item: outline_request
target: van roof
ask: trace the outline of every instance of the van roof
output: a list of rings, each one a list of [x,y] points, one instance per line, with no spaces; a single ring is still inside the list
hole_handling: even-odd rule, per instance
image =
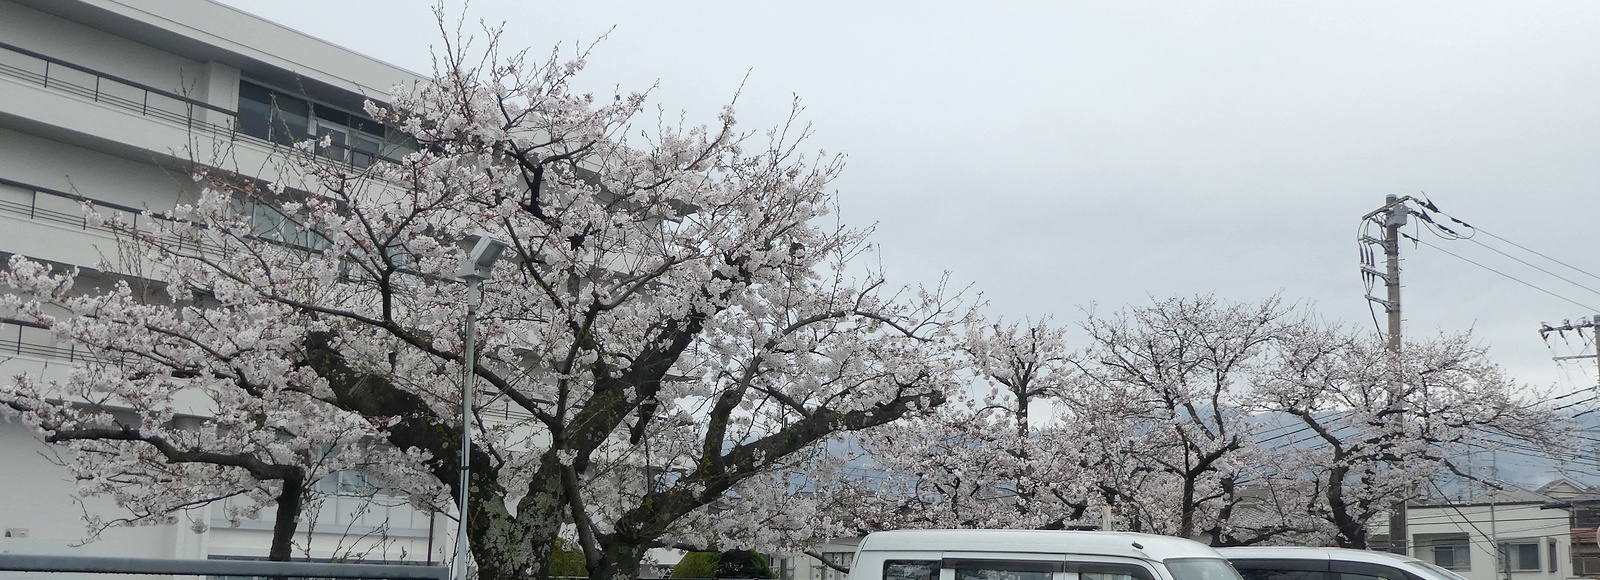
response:
[[[1177,537],[1125,532],[1027,530],[945,530],[905,530],[876,532],[867,536],[860,545],[860,551],[937,551],[1043,553],[1121,556],[1149,560],[1162,561],[1172,558],[1221,558],[1215,550],[1201,543]]]

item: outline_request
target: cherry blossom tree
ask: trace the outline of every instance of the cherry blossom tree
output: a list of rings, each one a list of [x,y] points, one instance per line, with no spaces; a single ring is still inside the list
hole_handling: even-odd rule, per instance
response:
[[[951,403],[863,436],[884,477],[874,488],[877,508],[864,510],[879,527],[1100,527],[1105,509],[1112,509],[1119,528],[1170,534],[1209,535],[1216,544],[1247,544],[1314,530],[1320,522],[1309,516],[1295,485],[1276,469],[1275,455],[1257,447],[1252,438],[1256,425],[1240,403],[1273,359],[1275,344],[1294,321],[1293,311],[1271,300],[1258,304],[1228,304],[1210,297],[1169,300],[1104,318],[1091,316],[1083,325],[1091,342],[1080,354],[1067,350],[1064,330],[1050,325],[973,325],[964,349],[974,379]],[[1030,406],[1050,409],[1044,419],[1030,418]]]
[[[729,107],[713,126],[642,125],[643,94],[586,94],[571,88],[584,60],[501,58],[492,42],[482,61],[451,45],[433,82],[396,89],[387,106],[367,110],[416,144],[403,160],[360,169],[325,160],[312,142],[285,156],[277,181],[263,185],[218,169],[199,170],[200,196],[147,227],[122,227],[142,276],[102,288],[73,288],[74,275],[17,257],[1,277],[1,307],[97,354],[65,380],[21,375],[0,388],[0,401],[51,440],[69,445],[87,491],[110,494],[140,517],[171,519],[174,510],[230,496],[248,496],[248,511],[276,505],[280,536],[295,529],[299,492],[325,473],[358,469],[424,507],[446,510],[458,493],[464,288],[455,278],[469,235],[485,234],[509,243],[507,255],[484,284],[475,370],[483,404],[514,410],[480,420],[472,447],[468,533],[479,577],[509,579],[544,573],[565,526],[594,578],[634,578],[647,548],[714,539],[737,545],[739,528],[711,510],[796,491],[780,473],[839,434],[877,427],[941,404],[955,385],[957,327],[971,312],[945,287],[900,289],[855,264],[870,249],[865,232],[829,221],[839,160],[800,148],[810,130],[795,120],[763,134],[741,133]],[[165,291],[154,299],[139,290],[141,279]]]
[[[962,350],[969,375],[967,386],[951,403],[863,435],[863,439],[880,477],[870,483],[870,508],[856,511],[869,514],[871,527],[929,527],[1058,529],[1080,525],[1093,500],[1082,474],[1081,449],[1070,437],[1059,437],[1064,427],[1053,414],[1037,419],[1034,409],[1051,410],[1073,373],[1072,354],[1066,344],[1064,330],[1048,319],[1026,324],[998,322],[970,324]]]
[[[1552,453],[1571,430],[1569,423],[1537,400],[1537,390],[1515,382],[1488,358],[1487,351],[1467,333],[1437,336],[1404,344],[1398,357],[1387,350],[1379,337],[1352,335],[1335,329],[1300,326],[1270,376],[1253,394],[1252,407],[1292,418],[1287,424],[1299,427],[1277,435],[1273,439],[1293,438],[1300,457],[1320,499],[1311,511],[1333,526],[1339,546],[1368,548],[1368,526],[1374,518],[1387,513],[1394,500],[1414,497],[1430,479],[1446,473],[1465,475],[1451,459],[1467,456],[1473,449],[1508,439],[1534,445]]]
[[[1396,500],[1414,495],[1431,478],[1458,471],[1450,459],[1496,440],[1514,440],[1551,449],[1566,428],[1553,412],[1519,396],[1537,391],[1511,381],[1465,333],[1406,344],[1398,358],[1387,352],[1378,338],[1324,323],[1306,309],[1284,306],[1274,299],[1256,303],[1231,303],[1205,296],[1169,300],[1083,323],[1091,343],[1081,359],[1082,386],[1065,391],[1087,449],[1101,452],[1085,461],[1087,476],[1096,479],[1131,528],[1186,536],[1205,535],[1216,546],[1288,541],[1366,547],[1367,526]]]
[[[1366,545],[1365,529],[1396,500],[1443,473],[1459,473],[1450,458],[1503,439],[1550,447],[1566,431],[1554,413],[1517,396],[1532,391],[1509,380],[1465,334],[1408,344],[1397,360],[1376,339],[1323,323],[1309,309],[1283,305],[1277,298],[1242,304],[1201,296],[1165,300],[1082,321],[1088,341],[1083,351],[1067,352],[1061,332],[1042,325],[1027,327],[974,324],[964,347],[967,386],[950,403],[862,435],[875,472],[835,491],[856,501],[846,511],[868,530],[897,527],[992,527],[1037,528],[1100,525],[1098,510],[1110,508],[1116,528],[1204,538],[1216,545],[1271,543]],[[1021,401],[1049,404],[1049,416],[1029,415]]]
[[[1054,510],[1044,509],[1026,497],[1041,490],[1027,475],[1047,470],[1050,459],[1031,437],[1017,435],[1013,418],[1007,411],[982,406],[982,400],[959,394],[955,400],[930,412],[871,432],[863,438],[873,472],[864,475],[859,487],[869,508],[857,509],[869,529],[922,528],[1016,528],[1043,527],[1058,517]]]
[[[99,514],[87,513],[93,534],[110,525],[174,523],[180,510],[236,497],[246,500],[228,503],[223,517],[232,521],[257,517],[264,506],[277,506],[270,558],[289,559],[299,510],[318,479],[343,470],[360,469],[397,487],[415,489],[419,501],[438,494],[426,492],[426,483],[411,481],[388,466],[418,462],[404,450],[366,445],[372,427],[361,417],[303,400],[303,383],[311,379],[303,370],[291,368],[287,352],[296,348],[286,328],[254,323],[250,318],[268,314],[259,309],[177,308],[146,303],[151,294],[124,280],[105,293],[86,295],[73,293],[74,277],[14,256],[7,271],[0,272],[0,284],[17,292],[0,297],[0,302],[23,318],[48,324],[55,333],[100,356],[96,360],[74,367],[64,380],[43,382],[29,375],[16,375],[0,394],[0,402],[44,433],[46,442],[61,443],[83,494],[113,496],[128,514],[104,521]],[[57,317],[45,313],[49,305],[82,315]],[[241,334],[221,336],[226,328]]]
[[[1255,450],[1250,436],[1255,427],[1239,405],[1242,396],[1258,382],[1293,313],[1273,298],[1259,303],[1230,304],[1209,296],[1165,300],[1148,307],[1134,307],[1108,318],[1092,316],[1082,324],[1091,343],[1080,365],[1082,382],[1069,394],[1070,406],[1078,410],[1091,439],[1105,443],[1097,448],[1107,464],[1122,461],[1112,454],[1132,456],[1137,467],[1123,470],[1125,481],[1155,484],[1155,488],[1128,488],[1114,482],[1106,487],[1132,510],[1127,517],[1152,531],[1188,537],[1203,533],[1211,534],[1218,543],[1233,543],[1240,540],[1221,538],[1225,515],[1240,499],[1239,486]]]

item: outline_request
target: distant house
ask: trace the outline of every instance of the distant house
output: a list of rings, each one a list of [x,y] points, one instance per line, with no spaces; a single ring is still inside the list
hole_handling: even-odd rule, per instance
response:
[[[1438,500],[1408,507],[1408,527],[1412,541],[1412,555],[1450,570],[1471,580],[1553,580],[1577,577],[1572,550],[1572,512],[1555,497],[1566,490],[1547,486],[1538,491],[1509,488],[1464,501]]]
[[[1550,483],[1539,490],[1552,498],[1552,507],[1557,507],[1570,513],[1570,533],[1572,572],[1571,576],[1600,578],[1600,547],[1597,543],[1597,531],[1600,527],[1600,491],[1563,479]]]

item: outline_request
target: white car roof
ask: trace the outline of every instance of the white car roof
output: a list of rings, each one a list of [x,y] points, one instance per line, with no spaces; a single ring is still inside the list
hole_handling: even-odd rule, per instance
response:
[[[1228,559],[1267,559],[1332,560],[1394,565],[1421,560],[1415,558],[1395,553],[1344,548],[1324,547],[1305,547],[1266,546],[1262,547],[1233,547],[1217,548],[1218,552]]]
[[[860,551],[947,551],[1101,555],[1119,556],[1159,561],[1175,558],[1221,558],[1215,550],[1204,544],[1183,538],[1125,532],[1028,530],[897,530],[871,533],[860,543]]]
[[[1225,557],[1234,561],[1257,559],[1332,561],[1365,563],[1398,568],[1418,576],[1435,580],[1466,580],[1464,576],[1419,559],[1394,553],[1342,548],[1320,547],[1231,547],[1216,549]]]

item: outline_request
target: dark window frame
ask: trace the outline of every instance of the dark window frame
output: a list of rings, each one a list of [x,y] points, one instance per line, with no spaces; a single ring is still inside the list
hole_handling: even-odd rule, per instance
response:
[[[1472,562],[1470,544],[1467,539],[1448,541],[1435,541],[1432,547],[1433,556],[1432,563],[1448,570],[1463,570],[1470,571]],[[1440,561],[1439,556],[1441,548],[1450,553],[1450,559],[1448,563]]]
[[[403,145],[410,141],[395,130],[359,113],[321,102],[302,94],[249,78],[240,78],[239,85],[237,128],[240,133],[286,146],[313,139],[317,139],[316,155],[364,168],[381,159],[396,162],[399,155],[416,147]],[[330,141],[327,146],[320,145],[324,136]]]
[[[1515,540],[1502,542],[1497,547],[1497,570],[1503,571],[1508,570],[1512,572],[1543,572],[1544,566],[1540,552],[1540,540]],[[1527,548],[1532,548],[1531,558]]]

